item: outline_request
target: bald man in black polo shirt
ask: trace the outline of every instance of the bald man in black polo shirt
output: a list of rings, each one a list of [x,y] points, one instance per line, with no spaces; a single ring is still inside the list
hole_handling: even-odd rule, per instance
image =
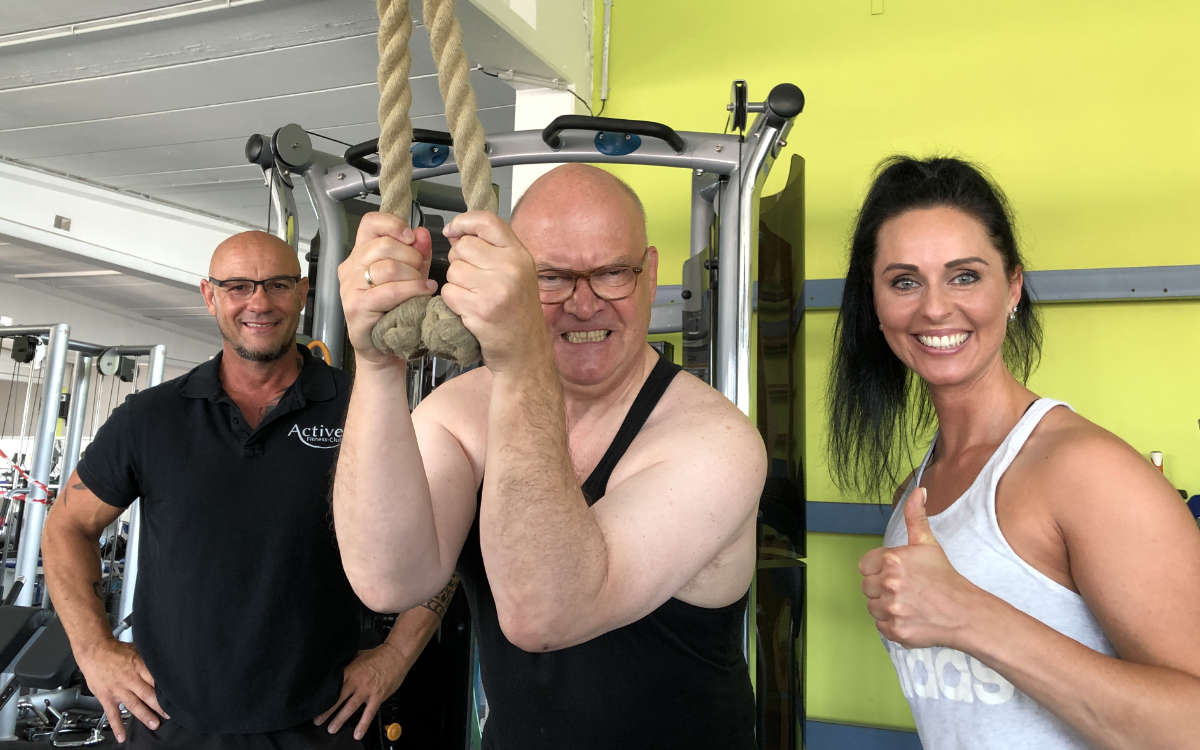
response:
[[[183,376],[132,396],[100,430],[49,514],[43,542],[48,586],[85,678],[107,713],[119,740],[125,740],[118,704],[132,712],[127,748],[356,748],[379,704],[396,689],[439,620],[435,604],[405,613],[383,646],[357,653],[359,605],[344,576],[330,528],[327,495],[349,389],[348,376],[316,360],[294,338],[308,286],[292,248],[269,234],[248,231],[230,238],[217,247],[200,291],[224,338],[221,353]],[[141,496],[143,525],[133,619],[134,644],[113,639],[100,595],[100,570],[96,541],[101,531]],[[357,724],[347,722],[360,707],[365,708]]]

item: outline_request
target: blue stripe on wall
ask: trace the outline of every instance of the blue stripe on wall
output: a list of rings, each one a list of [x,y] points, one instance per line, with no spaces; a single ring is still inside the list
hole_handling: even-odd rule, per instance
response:
[[[877,728],[812,720],[806,720],[805,725],[805,750],[923,750],[916,732]]]
[[[882,535],[891,514],[891,506],[869,503],[823,502],[811,500],[805,503],[807,531],[829,533]]]

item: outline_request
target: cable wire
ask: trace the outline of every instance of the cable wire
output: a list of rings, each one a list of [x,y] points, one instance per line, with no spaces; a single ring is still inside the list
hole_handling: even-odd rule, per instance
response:
[[[588,112],[589,116],[599,116],[598,114],[594,114],[588,102],[581,97],[573,90],[569,88],[565,88],[561,90],[569,91],[578,101],[584,105]],[[490,77],[499,79],[501,75],[489,71],[480,66],[476,66],[472,69]]]
[[[345,146],[348,148],[353,144],[350,144],[332,137],[313,131],[305,130],[304,132],[310,135],[318,137]]]

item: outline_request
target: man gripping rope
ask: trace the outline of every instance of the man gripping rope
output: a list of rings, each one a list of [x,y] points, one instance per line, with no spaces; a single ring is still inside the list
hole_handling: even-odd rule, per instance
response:
[[[444,231],[454,244],[442,297],[479,341],[486,365],[440,385],[408,416],[405,362],[374,349],[369,331],[382,314],[411,296],[429,293],[429,234],[387,214],[369,214],[361,223],[355,249],[339,270],[343,303],[358,364],[334,490],[334,521],[347,574],[361,598],[375,609],[403,608],[425,599],[458,568],[471,605],[488,708],[484,748],[722,748],[754,748],[754,702],[741,645],[747,592],[754,568],[756,510],[767,466],[763,444],[753,425],[718,392],[659,357],[646,341],[657,277],[658,251],[647,244],[643,207],[628,186],[595,167],[567,164],[532,184],[507,224],[490,212],[471,212],[455,218]]]

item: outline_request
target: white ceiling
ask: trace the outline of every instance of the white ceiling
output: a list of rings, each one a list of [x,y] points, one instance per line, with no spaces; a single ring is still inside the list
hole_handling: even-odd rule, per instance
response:
[[[252,133],[269,133],[293,121],[313,132],[353,144],[378,136],[375,0],[38,0],[4,3],[0,15],[0,157],[143,195],[260,228],[267,216],[267,196],[259,168],[246,162],[243,145]],[[126,274],[22,282],[15,274],[97,270],[101,266],[51,249],[26,247],[0,236],[0,281],[33,284],[178,325],[208,337],[215,331],[192,288]],[[553,72],[515,42],[488,25],[484,15],[462,0],[458,4],[472,62],[552,77]],[[445,130],[433,64],[417,1],[411,2],[418,24],[411,41],[414,126]],[[485,130],[496,133],[513,129],[514,90],[505,83],[479,72],[471,74]],[[303,238],[311,236],[315,222],[303,193],[298,193]],[[316,148],[340,155],[343,146],[313,137]]]

